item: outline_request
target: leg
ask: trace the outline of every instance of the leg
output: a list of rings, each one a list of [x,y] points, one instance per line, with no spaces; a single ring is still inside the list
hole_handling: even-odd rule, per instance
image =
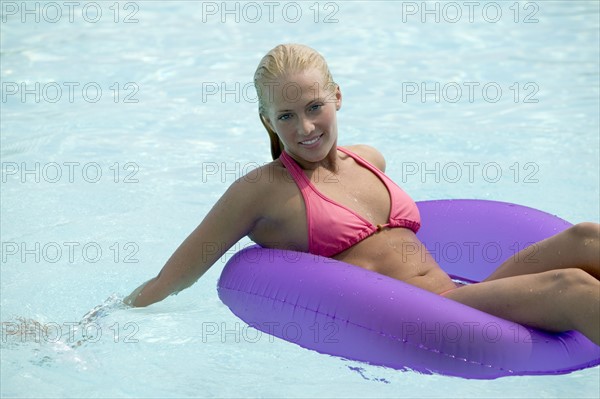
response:
[[[534,274],[510,277],[464,286],[448,292],[445,297],[502,318],[530,326],[555,332],[578,330],[600,346],[600,281],[580,269],[564,269]]]
[[[560,269],[577,268],[583,270],[600,280],[600,225],[595,223],[581,223],[571,227],[564,231],[530,246],[522,250],[510,258],[497,268],[485,281],[489,281],[514,276],[537,273]]]

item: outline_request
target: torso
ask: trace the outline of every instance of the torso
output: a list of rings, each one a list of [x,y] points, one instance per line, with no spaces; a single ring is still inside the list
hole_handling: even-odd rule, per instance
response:
[[[454,284],[448,276],[438,265],[412,231],[405,228],[384,228],[338,254],[332,257],[377,272],[433,292],[440,292],[453,288]],[[309,245],[304,201],[296,184],[280,161],[276,160],[265,167],[260,189],[264,191],[265,202],[261,204],[263,217],[256,224],[249,235],[252,240],[263,246],[308,252]],[[382,181],[369,170],[359,165],[350,157],[338,151],[340,159],[336,173],[323,169],[305,172],[315,187],[324,195],[353,210],[374,224],[385,224],[389,217],[391,203],[388,191]],[[359,146],[349,148],[362,156]],[[263,181],[268,177],[269,182]]]

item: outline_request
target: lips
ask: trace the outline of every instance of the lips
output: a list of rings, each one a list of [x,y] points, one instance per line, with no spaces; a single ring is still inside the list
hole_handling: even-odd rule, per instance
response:
[[[316,143],[320,140],[323,135],[322,133],[321,135],[314,137],[310,139],[299,142],[299,144],[308,146],[312,145]]]

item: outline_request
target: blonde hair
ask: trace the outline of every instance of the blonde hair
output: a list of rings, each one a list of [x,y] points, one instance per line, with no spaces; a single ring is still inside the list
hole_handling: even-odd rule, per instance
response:
[[[275,131],[270,128],[265,118],[269,104],[264,84],[268,82],[274,82],[278,79],[288,74],[302,72],[309,69],[316,69],[324,75],[326,86],[335,89],[337,86],[333,79],[326,62],[322,55],[315,50],[307,46],[299,44],[280,44],[268,52],[261,60],[254,74],[254,85],[258,94],[259,112],[259,117],[269,136],[271,147],[271,155],[274,160],[279,157],[283,149],[283,145]]]

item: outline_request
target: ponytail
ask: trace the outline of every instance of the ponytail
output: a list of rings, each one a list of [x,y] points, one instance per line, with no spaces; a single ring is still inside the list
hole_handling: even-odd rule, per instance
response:
[[[278,136],[271,128],[266,121],[264,116],[259,112],[259,117],[269,136],[270,140],[271,153],[273,160],[276,160],[281,154],[283,146]]]

